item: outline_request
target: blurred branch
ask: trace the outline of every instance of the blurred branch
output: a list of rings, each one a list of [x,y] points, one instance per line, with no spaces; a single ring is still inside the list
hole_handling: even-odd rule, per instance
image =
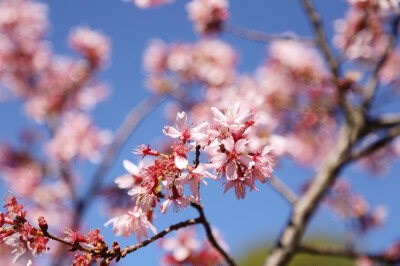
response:
[[[78,202],[76,206],[76,214],[74,223],[74,227],[78,227],[82,215],[87,207],[89,206],[97,191],[101,186],[104,179],[109,169],[116,159],[122,147],[143,119],[161,103],[166,97],[165,95],[158,95],[160,96],[151,95],[136,106],[129,112],[116,132],[113,142],[108,146],[103,157],[91,179],[91,183],[87,192]]]
[[[298,201],[298,196],[284,183],[276,176],[272,176],[267,180],[269,180],[269,184],[282,196],[286,199],[289,203],[294,204]]]
[[[293,35],[281,35],[269,34],[257,31],[251,30],[236,26],[231,24],[225,23],[223,27],[223,31],[230,34],[234,35],[247,40],[259,42],[264,43],[269,43],[273,41],[282,40],[292,40],[299,41],[306,44],[311,45],[316,45],[316,41],[312,38],[304,37]]]
[[[302,253],[306,253],[314,255],[332,256],[339,257],[345,257],[355,259],[361,257],[367,257],[372,260],[383,263],[387,263],[391,264],[400,262],[400,258],[391,258],[387,256],[380,254],[373,254],[361,253],[351,250],[344,250],[339,248],[329,247],[322,247],[318,246],[318,247],[306,245],[305,245],[298,248],[298,252]]]
[[[339,102],[346,114],[346,117],[351,121],[355,119],[353,116],[353,108],[347,100],[345,96],[346,90],[342,85],[340,81],[339,65],[332,52],[329,46],[323,29],[322,22],[319,15],[314,8],[310,0],[301,0],[303,8],[307,14],[317,36],[317,42],[328,64],[333,77],[333,81],[338,89],[339,95]]]
[[[336,177],[346,162],[350,148],[354,141],[355,140],[349,136],[357,136],[362,128],[354,128],[352,124],[345,124],[339,135],[336,146],[333,149],[322,165],[316,176],[303,196],[294,204],[291,216],[289,221],[282,233],[279,241],[276,245],[271,254],[267,259],[265,265],[285,265],[293,255],[300,242],[301,238],[311,216],[327,190],[333,183]]]
[[[205,229],[207,237],[213,247],[218,250],[220,254],[224,257],[228,265],[233,266],[237,265],[231,256],[223,250],[221,246],[219,245],[212,232],[211,226],[210,225],[204,213],[203,206],[195,203],[191,203],[191,206],[195,208],[199,213],[200,217],[199,218]]]
[[[369,122],[368,123],[368,132],[370,132],[391,127],[400,125],[400,114],[398,113],[391,113],[393,114],[388,113],[390,114],[386,114],[379,116],[381,117],[376,118]]]
[[[400,135],[400,126],[398,126],[391,129],[387,132],[386,136],[371,144],[365,148],[358,151],[350,155],[349,160],[349,161],[353,161],[361,158],[368,155],[390,143],[394,138]]]
[[[400,23],[400,15],[397,15],[394,20],[392,24],[392,31],[389,38],[389,41],[384,53],[380,59],[377,63],[367,84],[365,90],[365,94],[363,104],[364,108],[367,108],[370,104],[373,98],[377,88],[379,80],[378,81],[378,76],[379,72],[383,66],[387,59],[389,55],[393,50],[395,48],[397,39],[399,23]]]

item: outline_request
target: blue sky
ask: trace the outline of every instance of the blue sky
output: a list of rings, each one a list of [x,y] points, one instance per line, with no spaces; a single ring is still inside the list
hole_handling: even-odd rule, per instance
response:
[[[142,65],[142,53],[151,39],[160,38],[166,42],[181,41],[196,41],[199,37],[193,31],[184,7],[187,2],[179,0],[173,4],[166,5],[160,8],[145,10],[138,9],[133,4],[116,0],[70,0],[66,1],[47,1],[52,26],[48,37],[56,53],[73,55],[66,43],[66,38],[73,27],[81,25],[87,25],[94,29],[100,30],[112,39],[112,58],[109,66],[99,77],[112,87],[112,95],[106,102],[99,105],[93,113],[97,125],[114,131],[122,121],[126,113],[149,94],[143,86],[145,75]],[[231,249],[233,256],[237,258],[250,247],[259,243],[275,242],[290,213],[289,205],[272,189],[267,184],[258,185],[259,191],[248,193],[245,200],[237,201],[232,190],[222,196],[223,189],[220,182],[210,182],[208,187],[203,187],[201,191],[206,214],[212,224],[220,230]],[[372,232],[360,239],[359,246],[371,251],[378,251],[385,248],[390,243],[399,238],[400,210],[396,205],[400,199],[395,189],[400,187],[400,181],[397,175],[400,169],[398,165],[394,165],[390,174],[377,178],[368,175],[356,168],[346,169],[343,174],[351,181],[353,188],[370,200],[371,206],[386,204],[390,211],[387,226]],[[251,1],[230,1],[230,23],[251,29],[271,33],[294,32],[299,35],[306,36],[312,35],[307,19],[297,1],[272,1],[255,0]],[[123,149],[107,177],[107,182],[112,183],[114,178],[124,173],[122,159],[133,159],[131,149],[142,143],[150,143],[153,139],[162,135],[163,121],[163,106],[159,106],[135,132]],[[265,60],[266,45],[252,42],[224,33],[221,37],[236,48],[240,54],[239,70],[250,73]],[[0,103],[0,139],[14,139],[17,132],[27,122],[18,104],[12,101]],[[306,231],[308,235],[321,234],[342,238],[344,231],[344,224],[322,206]],[[332,36],[333,29],[332,21],[344,15],[347,5],[344,1],[315,1],[318,9],[322,15],[328,36]],[[295,190],[308,178],[314,174],[311,170],[300,168],[289,161],[284,161],[276,173],[280,177]],[[109,244],[116,238],[122,246],[136,243],[136,236],[129,239],[117,238],[111,234],[111,228],[104,228],[103,225],[107,218],[98,214],[101,210],[101,205],[95,204],[87,216],[87,222],[90,228],[100,228]],[[122,260],[120,265],[157,265],[161,251],[156,242]],[[189,208],[179,213],[157,214],[155,225],[160,231],[172,224],[193,217],[197,217],[197,213]],[[90,177],[95,167],[79,165],[82,177]],[[203,229],[198,226],[198,232],[203,236]],[[1,186],[2,195],[8,190]]]

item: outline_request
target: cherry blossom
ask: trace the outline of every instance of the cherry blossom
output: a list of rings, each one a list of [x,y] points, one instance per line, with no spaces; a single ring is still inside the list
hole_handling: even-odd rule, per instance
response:
[[[132,211],[128,211],[128,213],[118,217],[115,217],[106,222],[105,226],[108,226],[109,224],[113,224],[113,232],[117,235],[121,235],[125,237],[129,237],[132,233],[136,232],[136,236],[139,243],[142,242],[142,238],[148,238],[148,232],[149,228],[155,235],[157,232],[155,228],[149,221],[144,213],[142,209],[136,206]]]

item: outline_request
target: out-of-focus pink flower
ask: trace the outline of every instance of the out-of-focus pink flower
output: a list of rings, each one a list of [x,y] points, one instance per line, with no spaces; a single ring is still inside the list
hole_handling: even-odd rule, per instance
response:
[[[227,11],[228,5],[228,1],[224,0],[193,0],[192,2],[188,3],[186,7],[188,11],[190,20],[191,20],[195,23],[195,27],[197,31],[203,34],[206,34],[218,32],[221,30],[223,22],[227,19],[229,15]]]
[[[205,40],[197,43],[194,47],[193,58],[194,72],[199,79],[209,85],[218,87],[231,84],[234,80],[235,74],[234,68],[237,60],[237,55],[233,47],[219,40]]]
[[[132,233],[136,232],[137,239],[139,243],[142,242],[142,238],[148,238],[148,232],[149,228],[155,235],[157,232],[155,227],[150,223],[142,209],[136,206],[130,211],[128,213],[118,217],[113,218],[106,222],[105,227],[112,223],[113,225],[113,232],[117,235],[121,235],[125,237],[129,237]]]
[[[109,131],[102,131],[92,125],[89,117],[84,114],[79,114],[75,115],[71,114],[66,117],[61,126],[57,131],[54,137],[46,146],[46,151],[49,155],[52,158],[63,161],[68,161],[77,156],[83,159],[88,159],[95,161],[99,159],[100,153],[99,154],[101,148],[110,141],[111,137]]]
[[[145,70],[151,73],[159,74],[165,71],[166,66],[167,54],[167,47],[163,41],[157,39],[152,41],[144,53],[143,58],[144,66]]]
[[[106,37],[100,33],[92,30],[87,27],[80,27],[73,30],[70,35],[69,39],[69,43],[72,48],[83,55],[89,62],[95,66],[103,65],[107,61],[109,57],[110,49],[110,40]]]
[[[167,253],[162,257],[161,264],[170,266],[187,265],[204,265],[215,266],[223,264],[224,260],[223,256],[211,245],[207,239],[201,242],[196,239],[195,230],[192,228],[185,228],[178,231],[176,237],[163,239],[160,241],[160,245]],[[212,232],[220,246],[227,252],[228,247],[222,239],[221,235],[213,227]]]

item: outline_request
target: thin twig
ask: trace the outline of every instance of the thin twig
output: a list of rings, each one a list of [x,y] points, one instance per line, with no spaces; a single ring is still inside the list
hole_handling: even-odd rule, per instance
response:
[[[281,35],[269,34],[257,31],[251,30],[236,26],[231,24],[225,23],[222,30],[230,34],[249,40],[264,43],[269,43],[273,41],[282,40],[296,40],[308,45],[316,45],[316,41],[312,38],[304,37],[293,35]]]
[[[350,155],[348,159],[349,162],[354,161],[373,153],[374,152],[390,143],[394,138],[400,135],[400,125],[389,130],[385,136],[366,147]]]
[[[400,23],[400,17],[398,14],[394,20],[392,24],[392,31],[390,35],[388,44],[383,55],[377,63],[366,86],[365,90],[365,94],[363,104],[364,108],[367,108],[370,104],[373,99],[374,96],[378,85],[379,80],[378,76],[379,72],[383,66],[387,59],[389,55],[393,50],[395,48],[397,39],[399,23]]]
[[[165,95],[157,96],[153,95],[145,99],[128,113],[123,122],[118,129],[116,133],[113,141],[108,147],[92,178],[88,191],[80,201],[76,204],[76,217],[74,223],[74,227],[77,227],[80,221],[82,215],[85,210],[91,203],[91,199],[93,199],[101,185],[109,169],[112,165],[117,157],[122,147],[137,127],[147,115],[157,107],[159,103],[163,101],[166,97]]]
[[[200,217],[199,218],[205,229],[207,236],[208,239],[213,247],[219,251],[220,253],[225,259],[228,264],[229,265],[233,266],[237,265],[236,263],[230,255],[222,249],[222,248],[218,243],[213,234],[212,231],[211,227],[204,213],[203,206],[195,203],[191,203],[191,206],[195,208],[199,213]]]
[[[284,183],[277,177],[275,176],[271,176],[269,179],[269,183],[275,190],[279,192],[279,194],[285,198],[289,203],[294,204],[298,201],[298,196]]]
[[[391,258],[387,256],[380,254],[374,254],[362,253],[351,250],[346,250],[338,248],[330,247],[322,247],[318,246],[318,247],[308,245],[304,245],[304,246],[299,247],[298,252],[302,253],[306,253],[316,255],[332,256],[339,257],[345,257],[354,259],[356,258],[363,257],[367,257],[372,260],[383,263],[389,263],[391,264],[400,262],[400,258]]]
[[[133,246],[129,246],[121,250],[121,253],[127,253],[125,254],[131,253],[139,249],[140,248],[144,247],[158,239],[162,238],[163,237],[169,233],[173,231],[175,231],[181,228],[197,224],[202,223],[202,219],[203,218],[199,217],[195,219],[192,219],[182,222],[176,224],[169,227],[161,232],[146,240],[140,243]]]

